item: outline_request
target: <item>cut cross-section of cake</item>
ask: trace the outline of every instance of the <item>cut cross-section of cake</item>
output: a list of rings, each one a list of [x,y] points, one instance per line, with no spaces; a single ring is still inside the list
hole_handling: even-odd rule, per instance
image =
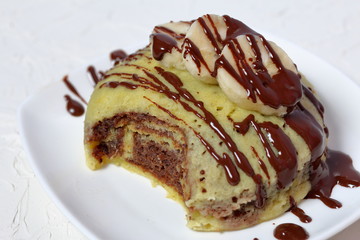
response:
[[[281,215],[295,202],[301,201],[310,190],[309,175],[311,163],[325,159],[326,138],[322,106],[310,85],[298,71],[294,64],[282,49],[242,23],[228,16],[205,15],[194,21],[163,24],[155,27],[149,45],[124,59],[107,72],[95,88],[88,105],[85,122],[85,135],[84,139],[87,164],[93,171],[110,163],[122,166],[145,176],[166,188],[172,197],[182,203],[187,213],[188,227],[200,231],[221,231],[241,229]]]

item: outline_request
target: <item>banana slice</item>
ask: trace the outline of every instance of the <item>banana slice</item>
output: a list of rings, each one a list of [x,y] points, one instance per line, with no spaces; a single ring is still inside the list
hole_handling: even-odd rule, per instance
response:
[[[184,41],[185,36],[192,22],[179,21],[181,22],[170,22],[165,24],[159,25],[155,27],[152,34],[150,38],[150,46],[153,55],[156,60],[160,61],[163,66],[168,67],[174,67],[178,69],[185,69],[185,67],[182,56],[182,45]]]
[[[215,15],[211,15],[207,14],[197,19],[188,30],[185,37],[183,48],[183,54],[186,69],[194,76],[207,83],[212,84],[217,84],[216,77],[212,76],[215,69],[215,62],[219,57],[223,48],[223,44],[222,43],[226,36],[227,26],[223,17]]]
[[[210,15],[206,14],[195,21],[185,22],[172,22],[155,27],[151,39],[151,47],[154,58],[159,61],[166,67],[174,67],[180,69],[187,69],[189,73],[208,84],[218,84],[231,101],[243,108],[256,111],[266,115],[283,115],[287,112],[287,108],[295,105],[300,99],[302,95],[301,78],[295,65],[285,52],[275,44],[267,40],[241,22],[227,16]]]
[[[266,115],[276,115],[280,116],[286,113],[287,107],[294,106],[300,99],[302,95],[300,76],[293,62],[283,50],[275,44],[265,40],[261,35],[241,35],[228,42],[222,51],[221,55],[217,62],[217,80],[224,93],[228,96],[231,101],[243,108],[256,111]]]

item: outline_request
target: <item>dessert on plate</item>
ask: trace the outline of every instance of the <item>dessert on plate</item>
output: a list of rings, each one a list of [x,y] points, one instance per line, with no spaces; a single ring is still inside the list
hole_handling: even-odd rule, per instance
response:
[[[186,211],[189,228],[199,231],[218,231],[235,230],[251,226],[283,214],[295,202],[299,202],[307,195],[311,188],[309,176],[315,164],[325,160],[327,131],[323,119],[324,110],[311,85],[299,71],[288,55],[277,45],[234,18],[207,14],[193,21],[171,22],[156,26],[150,36],[150,44],[125,58],[105,73],[103,79],[97,84],[89,102],[86,114],[84,140],[87,165],[94,170],[99,169],[108,164],[115,164],[150,178],[153,182],[162,186],[169,192],[169,196],[182,204]]]

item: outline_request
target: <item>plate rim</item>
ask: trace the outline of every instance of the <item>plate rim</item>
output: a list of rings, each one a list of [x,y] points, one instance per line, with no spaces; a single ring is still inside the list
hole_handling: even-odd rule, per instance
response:
[[[28,143],[28,137],[26,132],[26,128],[24,122],[24,116],[26,109],[26,107],[33,98],[42,91],[48,86],[51,86],[60,82],[60,80],[49,84],[43,87],[35,94],[31,95],[24,100],[20,105],[17,110],[16,115],[16,124],[19,131],[21,145],[25,152],[26,158],[28,162],[34,173],[37,180],[40,184],[42,188],[50,199],[63,215],[83,234],[90,239],[98,239],[95,233],[94,233],[86,227],[85,227],[81,221],[77,219],[71,211],[67,209],[63,202],[57,197],[54,191],[45,180],[40,170],[37,166],[36,162],[31,149]]]

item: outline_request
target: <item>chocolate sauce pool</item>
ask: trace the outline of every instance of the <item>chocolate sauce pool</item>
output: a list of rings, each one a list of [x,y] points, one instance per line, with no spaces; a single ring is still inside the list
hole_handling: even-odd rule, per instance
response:
[[[73,99],[68,95],[65,95],[64,97],[67,103],[66,106],[66,108],[69,114],[71,114],[73,116],[78,117],[83,115],[85,110],[81,103]]]
[[[286,224],[281,224],[275,228],[274,233],[274,237],[280,240],[305,240],[309,238],[309,234],[302,227],[295,224],[289,223],[284,223]]]
[[[338,151],[327,149],[326,154],[326,161],[324,162],[319,160],[313,161],[310,177],[312,187],[306,198],[315,198],[320,200],[326,205],[331,208],[339,208],[343,205],[340,202],[334,199],[330,198],[333,187],[338,184],[339,185],[350,188],[359,187],[360,185],[360,174],[353,166],[352,159],[348,155]]]

